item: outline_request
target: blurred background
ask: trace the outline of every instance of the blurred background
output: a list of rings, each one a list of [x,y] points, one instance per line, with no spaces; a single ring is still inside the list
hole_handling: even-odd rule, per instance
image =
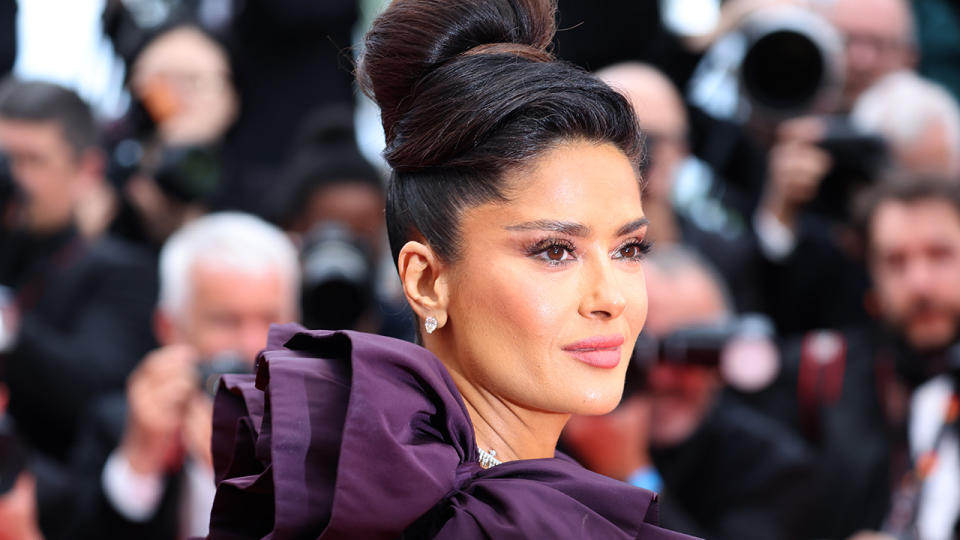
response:
[[[960,2],[951,0],[560,0],[555,54],[596,74],[631,100],[646,138],[644,207],[656,247],[645,264],[651,315],[634,351],[623,400],[608,416],[571,419],[559,448],[598,473],[659,492],[664,526],[717,539],[960,539],[960,398]],[[349,328],[412,340],[415,332],[387,248],[383,210],[388,169],[380,156],[384,140],[376,107],[355,88],[353,68],[365,28],[387,2],[376,0],[0,0],[0,539],[177,538],[205,534],[214,485],[210,454],[211,384],[222,373],[250,371],[270,323],[298,320],[309,328]]]

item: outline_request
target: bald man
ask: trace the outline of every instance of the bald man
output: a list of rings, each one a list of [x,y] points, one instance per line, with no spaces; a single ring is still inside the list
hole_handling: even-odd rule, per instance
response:
[[[843,92],[843,109],[848,110],[863,92],[886,75],[902,69],[912,69],[916,62],[914,21],[909,3],[904,0],[837,0],[827,11],[827,17],[845,38],[845,82]]]

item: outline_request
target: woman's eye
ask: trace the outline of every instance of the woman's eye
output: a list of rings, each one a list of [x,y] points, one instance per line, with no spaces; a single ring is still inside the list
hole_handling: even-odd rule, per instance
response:
[[[550,243],[543,243],[532,248],[529,253],[531,256],[544,261],[550,264],[556,264],[563,263],[575,259],[574,253],[575,249],[572,245],[561,243],[552,242]]]
[[[623,258],[635,258],[639,256],[640,252],[638,246],[634,245],[630,245],[624,247],[620,249],[620,256]]]
[[[567,253],[566,247],[558,246],[550,246],[545,252],[548,259],[552,261],[559,261],[564,260]]]
[[[641,260],[645,254],[649,252],[651,248],[651,243],[644,241],[634,241],[619,248],[615,253],[614,258],[630,260]]]

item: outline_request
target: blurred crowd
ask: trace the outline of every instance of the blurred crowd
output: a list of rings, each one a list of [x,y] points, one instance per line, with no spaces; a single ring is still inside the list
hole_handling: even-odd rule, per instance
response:
[[[656,246],[645,264],[650,313],[634,352],[621,405],[606,417],[572,417],[560,448],[595,471],[660,493],[663,525],[710,539],[960,539],[960,4],[950,0],[559,0],[557,56],[585,67],[629,98],[645,133],[644,208]],[[271,323],[296,320],[310,328],[362,330],[413,341],[414,331],[387,248],[383,210],[386,173],[357,146],[378,138],[379,122],[368,122],[351,74],[358,34],[380,0],[105,0],[101,28],[120,64],[129,105],[120,116],[103,118],[73,88],[18,74],[17,1],[0,0],[0,503],[0,539],[179,538],[206,534],[217,473],[210,452],[212,397],[219,374],[250,371]]]

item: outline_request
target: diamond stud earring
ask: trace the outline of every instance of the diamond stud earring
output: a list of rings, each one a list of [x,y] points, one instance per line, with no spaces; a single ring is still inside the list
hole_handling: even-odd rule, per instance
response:
[[[432,334],[438,327],[438,322],[436,318],[432,316],[428,316],[425,320],[424,325],[425,329],[428,334]]]

